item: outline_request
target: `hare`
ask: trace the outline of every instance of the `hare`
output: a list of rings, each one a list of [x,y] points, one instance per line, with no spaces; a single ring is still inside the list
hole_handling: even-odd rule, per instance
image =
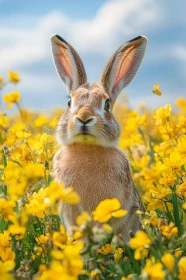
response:
[[[147,38],[143,36],[137,37],[123,44],[113,55],[106,66],[101,76],[99,83],[95,83],[90,86],[87,82],[86,72],[83,64],[79,56],[72,46],[58,35],[53,35],[51,38],[52,49],[54,64],[61,79],[66,86],[69,94],[67,111],[62,115],[56,132],[58,141],[62,144],[62,148],[56,154],[54,158],[54,168],[53,173],[55,178],[59,183],[63,183],[65,187],[73,186],[74,190],[79,194],[81,199],[79,205],[70,205],[64,202],[62,206],[62,211],[66,228],[71,234],[70,227],[75,224],[76,218],[82,211],[92,212],[101,201],[108,198],[118,198],[121,204],[122,208],[128,211],[127,215],[123,218],[117,219],[113,219],[112,224],[115,231],[121,234],[125,242],[130,241],[129,232],[131,231],[135,232],[140,229],[140,222],[136,212],[137,209],[143,209],[140,197],[134,187],[128,161],[124,153],[116,147],[120,134],[120,128],[112,112],[114,104],[121,90],[131,82],[137,73],[145,53],[147,42]]]

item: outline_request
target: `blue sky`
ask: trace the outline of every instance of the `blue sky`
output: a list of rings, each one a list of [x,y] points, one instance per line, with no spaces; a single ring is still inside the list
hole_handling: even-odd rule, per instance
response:
[[[139,35],[147,35],[149,42],[145,57],[138,75],[130,86],[123,91],[129,95],[130,103],[133,107],[145,102],[152,108],[161,106],[167,103],[173,104],[176,97],[181,96],[186,98],[186,19],[185,15],[186,7],[186,0],[177,1],[165,0],[110,0],[106,1],[96,0],[57,0],[53,1],[49,0],[26,1],[0,0],[0,75],[6,76],[8,70],[20,72],[22,81],[17,87],[22,96],[22,102],[25,106],[45,111],[49,111],[56,106],[62,106],[66,105],[65,88],[56,74],[51,55],[50,36],[55,33],[67,40],[77,51],[83,60],[88,75],[88,79],[91,83],[98,80],[108,60],[115,50],[123,43]],[[160,83],[160,87],[163,92],[161,97],[152,94],[152,88],[155,83]],[[5,93],[15,89],[10,86],[4,89]]]

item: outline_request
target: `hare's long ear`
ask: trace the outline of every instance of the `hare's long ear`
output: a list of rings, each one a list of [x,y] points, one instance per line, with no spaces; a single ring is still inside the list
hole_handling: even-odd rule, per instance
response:
[[[101,77],[100,82],[103,87],[110,97],[113,105],[117,97],[123,88],[129,85],[129,84],[133,79],[137,73],[141,63],[144,56],[147,43],[147,38],[143,36],[139,36],[123,44],[114,54],[109,61],[104,70]]]
[[[87,79],[85,69],[81,59],[77,53],[69,43],[68,43],[58,35],[53,35],[51,38],[52,50],[53,58],[55,66],[60,77],[68,89],[69,93],[75,90],[81,85],[87,82]]]

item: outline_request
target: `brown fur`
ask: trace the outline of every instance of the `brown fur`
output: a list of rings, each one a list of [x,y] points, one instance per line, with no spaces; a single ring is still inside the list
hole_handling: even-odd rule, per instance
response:
[[[100,146],[79,144],[78,143],[62,148],[56,155],[54,161],[54,175],[58,182],[63,182],[66,187],[73,186],[75,191],[80,195],[81,200],[79,204],[75,206],[70,205],[66,203],[63,204],[62,211],[65,221],[65,223],[69,231],[71,225],[75,224],[76,218],[84,209],[90,213],[95,209],[99,202],[107,198],[111,198],[116,197],[120,200],[122,208],[131,211],[131,206],[134,202],[133,185],[128,162],[124,154],[116,148],[105,148]],[[127,242],[129,238],[128,233],[132,229],[130,225],[130,221],[127,217],[122,219],[114,220],[114,226],[116,230],[123,234],[124,238]],[[136,227],[139,227],[139,221],[135,220]],[[136,209],[138,208],[134,205]]]
[[[118,124],[115,119],[111,111],[109,112],[103,110],[102,109],[102,102],[109,98],[102,86],[101,86],[96,83],[91,86],[80,86],[77,90],[72,92],[70,96],[73,98],[73,107],[76,107],[72,113],[71,108],[67,110],[61,118],[57,130],[57,135],[59,142],[65,145],[74,142],[73,137],[78,134],[79,128],[74,123],[74,117],[76,116],[80,119],[86,121],[89,117],[95,116],[98,122],[92,127],[88,129],[91,130],[91,134],[95,137],[96,143],[100,145],[113,146],[115,146],[120,134],[120,130]],[[104,112],[101,112],[102,116],[97,112],[102,110]]]

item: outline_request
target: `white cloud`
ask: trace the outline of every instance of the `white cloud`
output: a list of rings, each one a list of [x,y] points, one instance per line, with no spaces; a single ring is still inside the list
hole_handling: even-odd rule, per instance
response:
[[[86,20],[69,18],[61,12],[55,11],[47,15],[40,18],[39,23],[35,21],[35,17],[33,17],[33,27],[26,28],[23,23],[21,28],[8,28],[5,26],[1,26],[0,35],[0,71],[3,72],[9,68],[16,69],[24,65],[28,65],[45,59],[49,59],[50,54],[49,41],[50,36],[54,33],[58,33],[65,38],[82,53],[100,53],[104,55],[110,54],[119,44],[123,43],[123,38],[129,39],[133,36],[139,35],[141,29],[148,29],[150,24],[156,23],[158,12],[158,5],[154,5],[154,0],[132,0],[128,1],[124,0],[112,0],[104,3],[100,8],[94,18]]]
[[[142,34],[152,34],[154,30],[160,30],[162,27],[162,22],[166,21],[165,11],[161,5],[161,0],[155,2],[154,0],[112,0],[108,1],[104,1],[93,18],[82,19],[82,14],[80,19],[71,18],[60,11],[52,11],[48,14],[39,18],[30,15],[29,19],[29,23],[24,26],[25,16],[19,16],[15,14],[18,28],[3,26],[4,22],[0,20],[0,74],[6,73],[9,69],[17,71],[21,71],[21,76],[22,82],[18,85],[23,95],[25,101],[33,99],[32,105],[36,106],[37,100],[41,100],[45,103],[47,98],[49,107],[55,98],[56,103],[61,102],[62,90],[64,93],[66,89],[60,88],[60,81],[54,71],[50,77],[52,67],[52,61],[50,43],[49,37],[55,33],[61,35],[66,40],[70,42],[80,54],[86,57],[85,65],[87,62],[87,57],[94,57],[96,66],[93,70],[100,66],[100,62],[96,61],[96,57],[104,56],[105,62],[119,46],[125,41]],[[166,40],[164,40],[164,45],[155,42],[147,53],[145,63],[149,63],[153,64],[156,61],[164,60],[170,57],[175,57],[181,61],[186,59],[186,51],[184,47],[180,46],[170,46],[167,49]],[[131,100],[135,107],[143,98],[151,107],[163,105],[168,102],[173,102],[174,97],[168,93],[160,99],[155,96],[150,95],[144,90],[138,97],[133,94]],[[44,68],[42,73],[43,62],[51,66],[49,73]],[[134,82],[133,92],[139,90]],[[33,70],[41,66],[35,74]],[[27,71],[29,65],[32,71]],[[36,107],[41,108],[42,103]]]
[[[148,29],[150,24],[155,24],[158,14],[158,5],[155,7],[153,1],[149,0],[132,0],[128,1],[120,0],[115,0],[107,2],[98,10],[97,14],[94,19],[90,20],[86,20],[77,22],[73,25],[70,33],[70,37],[72,37],[72,42],[81,50],[85,52],[100,53],[106,55],[110,54],[113,50],[123,43],[123,38],[130,39],[131,36],[141,35],[140,33],[142,28]]]
[[[172,52],[173,56],[182,62],[185,63],[186,59],[186,47],[182,45],[177,45],[172,48]]]
[[[45,58],[50,55],[49,48],[49,39],[52,32],[61,24],[64,26],[63,15],[60,13],[54,12],[42,18],[41,19],[38,25],[34,26],[34,18],[33,21],[33,28],[7,28],[5,27],[0,30],[0,46],[1,50],[0,55],[0,70],[9,69],[9,68],[14,69],[23,65],[27,65],[32,64],[41,60]]]
[[[185,80],[186,70],[186,49],[185,45],[177,44],[178,45],[173,45],[171,49],[171,56],[169,57],[176,59],[179,63],[179,73],[181,77]]]

